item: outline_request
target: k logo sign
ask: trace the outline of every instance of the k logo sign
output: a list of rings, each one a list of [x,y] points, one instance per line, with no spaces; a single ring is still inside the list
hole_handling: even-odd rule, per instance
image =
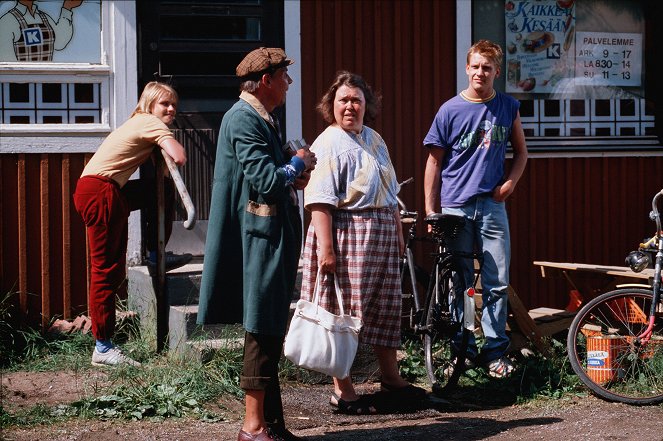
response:
[[[42,44],[43,38],[42,33],[40,28],[30,28],[23,30],[23,35],[24,41],[26,46],[32,46]]]
[[[546,49],[547,53],[547,58],[550,59],[558,59],[561,57],[560,48],[561,48],[560,43],[553,43]]]

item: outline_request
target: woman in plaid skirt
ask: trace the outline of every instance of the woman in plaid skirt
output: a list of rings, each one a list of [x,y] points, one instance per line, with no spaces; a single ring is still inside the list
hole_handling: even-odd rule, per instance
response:
[[[332,312],[339,313],[332,277],[338,277],[346,312],[363,319],[360,342],[373,346],[381,371],[381,392],[397,403],[425,397],[425,391],[408,383],[399,374],[396,352],[400,345],[401,296],[399,266],[399,257],[405,249],[397,202],[398,184],[385,142],[378,133],[363,123],[373,121],[378,111],[380,99],[360,76],[349,72],[340,72],[319,103],[318,109],[329,125],[317,138],[311,148],[318,158],[318,163],[305,190],[305,206],[311,213],[311,223],[308,230],[303,255],[303,277],[301,298],[313,300],[316,279],[319,274],[320,305]],[[349,377],[334,379],[334,390],[329,403],[340,412],[350,414],[371,414],[377,412],[376,403],[369,395],[358,396]]]

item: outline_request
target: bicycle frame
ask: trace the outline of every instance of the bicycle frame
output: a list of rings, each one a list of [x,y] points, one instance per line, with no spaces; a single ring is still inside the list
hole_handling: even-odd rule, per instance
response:
[[[655,320],[655,315],[660,302],[661,279],[661,275],[663,263],[663,241],[661,235],[661,217],[658,208],[659,199],[663,196],[663,189],[654,196],[652,203],[652,210],[649,217],[656,223],[656,234],[655,234],[657,249],[655,260],[655,267],[652,285],[652,290],[653,298],[649,314],[649,322],[648,327],[636,338],[647,343],[652,336]]]
[[[404,256],[402,258],[403,265],[406,265],[410,275],[410,280],[414,305],[414,319],[411,325],[416,333],[426,332],[430,330],[430,325],[426,325],[428,312],[433,301],[439,302],[443,295],[449,295],[449,292],[441,292],[441,282],[452,277],[450,273],[455,266],[454,260],[460,258],[477,259],[483,264],[481,253],[471,253],[453,252],[447,249],[444,237],[447,233],[437,224],[438,220],[427,219],[427,223],[432,226],[434,231],[432,237],[428,236],[421,237],[416,235],[416,225],[418,218],[418,212],[408,211],[404,202],[397,197],[400,208],[401,223],[410,225],[407,238]],[[415,242],[434,242],[437,250],[432,254],[434,262],[426,288],[426,293],[422,300],[417,284],[416,267],[414,260],[413,249]],[[413,181],[412,177],[399,184],[400,187]],[[474,289],[478,281],[478,274],[472,287]]]
[[[635,273],[642,271],[651,263],[651,254],[655,253],[654,273],[650,286],[622,286],[593,298],[578,310],[570,326],[567,338],[567,349],[570,365],[582,383],[598,396],[606,400],[638,405],[655,404],[663,401],[663,378],[660,373],[663,360],[663,304],[661,298],[663,263],[663,234],[658,206],[663,196],[663,189],[653,196],[650,217],[656,224],[657,229],[654,236],[640,245],[637,251],[630,252],[625,261]]]

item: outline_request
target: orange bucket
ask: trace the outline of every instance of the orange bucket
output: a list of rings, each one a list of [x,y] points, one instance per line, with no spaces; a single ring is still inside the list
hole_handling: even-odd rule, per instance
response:
[[[602,335],[597,336],[588,336],[587,341],[587,366],[586,370],[589,377],[592,381],[598,384],[602,384],[612,380],[615,376],[616,359],[618,355],[619,346],[623,344],[623,340],[622,336]]]
[[[642,356],[645,359],[654,357],[655,356],[659,357],[663,352],[663,338],[659,336],[652,336],[645,347]]]

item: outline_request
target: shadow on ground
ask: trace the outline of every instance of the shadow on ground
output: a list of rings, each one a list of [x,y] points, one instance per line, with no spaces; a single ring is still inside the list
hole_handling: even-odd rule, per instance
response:
[[[387,440],[459,439],[466,441],[481,440],[518,427],[531,426],[542,426],[562,422],[560,418],[547,417],[537,418],[526,418],[509,421],[500,421],[488,418],[439,417],[435,423],[421,424],[414,422],[398,426],[397,431],[394,426],[381,428],[351,429],[333,433],[327,433],[313,437],[307,437],[303,439],[312,440],[336,441],[358,439],[367,441],[372,440]]]

